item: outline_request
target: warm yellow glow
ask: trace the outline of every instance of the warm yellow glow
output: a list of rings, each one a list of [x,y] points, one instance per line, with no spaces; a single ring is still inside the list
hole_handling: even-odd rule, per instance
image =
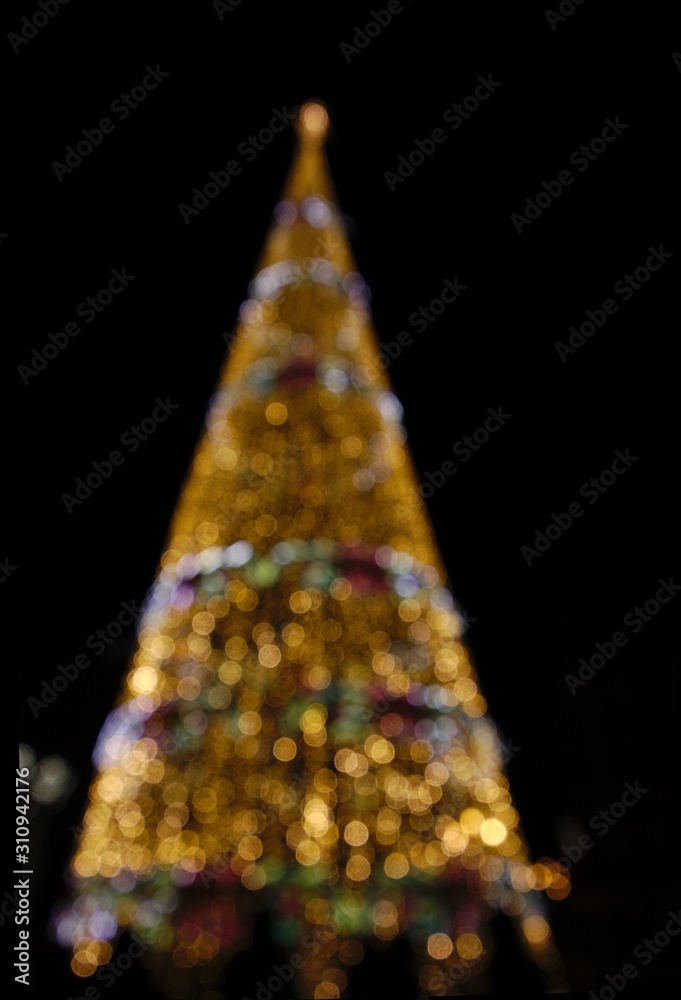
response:
[[[295,742],[289,738],[284,737],[276,741],[273,748],[274,757],[282,761],[287,761],[291,760],[295,757],[297,750]]]
[[[549,925],[544,918],[538,915],[532,915],[523,920],[522,927],[526,938],[532,944],[542,944],[548,941],[550,933]]]
[[[484,821],[484,816],[477,808],[467,808],[462,813],[460,819],[460,823],[463,830],[469,835],[479,833]]]
[[[158,681],[159,675],[157,670],[149,666],[137,668],[131,675],[130,683],[132,688],[139,693],[147,693],[154,690]]]
[[[369,832],[365,824],[359,821],[353,821],[346,826],[344,833],[344,838],[349,845],[358,846],[364,844],[368,838]]]
[[[456,938],[456,948],[458,953],[462,959],[471,960],[476,959],[482,953],[482,943],[479,937],[473,933],[465,933]]]
[[[77,890],[58,930],[73,949],[72,971],[87,978],[110,959],[116,935],[125,927],[169,955],[182,974],[167,990],[183,996],[195,968],[213,995],[213,968],[249,944],[251,916],[265,907],[281,940],[294,947],[311,928],[319,931],[318,950],[307,954],[294,992],[305,997],[338,997],[346,991],[346,967],[363,959],[362,940],[412,935],[422,964],[418,979],[427,994],[444,995],[446,967],[481,956],[484,914],[496,907],[519,921],[530,948],[545,962],[552,938],[535,893],[559,900],[570,892],[568,871],[548,860],[532,865],[503,770],[501,748],[462,635],[463,621],[450,592],[408,451],[406,432],[377,347],[362,280],[357,273],[320,150],[329,126],[327,111],[319,102],[308,101],[297,116],[300,147],[257,272],[239,309],[240,319],[173,522],[121,695],[95,749],[96,770],[71,871]]]
[[[507,834],[507,830],[503,823],[497,819],[491,818],[483,821],[480,828],[480,837],[484,843],[493,846],[500,844],[505,838]]]
[[[308,102],[302,106],[297,123],[299,135],[302,142],[307,145],[319,145],[324,141],[329,125],[329,119],[325,108],[317,102]]]
[[[266,407],[266,417],[270,424],[275,425],[283,424],[287,420],[288,414],[287,407],[280,403],[272,403]]]
[[[399,879],[405,876],[409,870],[409,863],[406,857],[398,853],[392,853],[386,858],[384,867],[386,873],[390,878]]]
[[[363,856],[355,855],[349,859],[346,868],[346,872],[349,878],[355,881],[360,881],[365,879],[369,876],[371,869],[369,862]]]
[[[314,1000],[332,1000],[340,997],[340,988],[334,983],[325,980],[315,987]]]
[[[388,900],[377,903],[374,907],[373,912],[373,919],[376,926],[386,928],[396,923],[398,918],[397,908]]]
[[[447,958],[452,953],[454,946],[450,937],[443,933],[437,933],[430,936],[427,943],[427,949],[430,956],[435,959],[440,960]]]

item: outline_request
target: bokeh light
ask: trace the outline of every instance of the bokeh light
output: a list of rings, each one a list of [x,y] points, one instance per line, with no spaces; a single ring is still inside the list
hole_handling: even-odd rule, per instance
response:
[[[501,745],[472,665],[408,453],[401,409],[381,365],[365,297],[335,205],[321,150],[329,119],[322,105],[310,101],[300,112],[301,147],[261,262],[241,310],[237,335],[173,519],[168,546],[139,624],[138,641],[120,699],[105,722],[94,755],[96,771],[70,869],[74,896],[55,916],[56,935],[73,953],[73,973],[87,978],[110,959],[112,943],[124,927],[171,957],[178,968],[193,969],[226,959],[251,943],[253,913],[268,912],[276,939],[288,947],[323,929],[319,948],[300,971],[302,996],[339,997],[346,986],[346,968],[361,962],[365,940],[410,936],[423,962],[419,981],[430,991],[442,990],[447,961],[475,962],[483,954],[484,914],[499,908],[520,921],[525,941],[543,961],[552,943],[540,891],[557,900],[569,892],[568,874],[549,860],[532,866],[504,775]],[[57,758],[41,761],[37,785],[45,802],[63,793],[69,770]]]

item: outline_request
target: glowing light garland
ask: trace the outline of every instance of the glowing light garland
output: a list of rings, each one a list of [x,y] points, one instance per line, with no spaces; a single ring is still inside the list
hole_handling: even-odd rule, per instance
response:
[[[276,943],[293,948],[313,931],[319,946],[299,969],[298,996],[340,997],[367,941],[409,935],[420,963],[420,986],[432,996],[460,992],[462,970],[483,971],[492,951],[485,920],[498,908],[516,919],[523,939],[554,990],[560,986],[561,971],[539,890],[558,900],[569,892],[567,872],[551,861],[531,864],[504,776],[499,741],[462,638],[463,622],[450,593],[413,474],[399,405],[381,369],[364,293],[337,212],[322,149],[327,120],[322,106],[308,103],[299,116],[300,148],[248,301],[173,522],[167,550],[139,626],[138,643],[120,700],[103,727],[94,755],[97,770],[71,870],[74,898],[55,917],[58,940],[74,950],[73,972],[86,977],[109,960],[116,936],[127,927],[171,960],[158,981],[174,987],[200,966],[204,984],[217,977],[220,964],[250,943],[253,914],[268,911]]]

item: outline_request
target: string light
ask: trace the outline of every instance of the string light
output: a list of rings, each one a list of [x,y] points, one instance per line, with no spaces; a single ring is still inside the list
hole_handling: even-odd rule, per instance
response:
[[[123,927],[134,931],[183,970],[225,960],[251,942],[250,920],[258,908],[269,913],[277,943],[292,947],[322,925],[327,931],[300,971],[299,996],[341,996],[349,969],[363,958],[362,940],[409,935],[422,959],[421,986],[437,995],[453,963],[485,961],[485,919],[498,908],[520,919],[523,939],[549,974],[559,967],[539,889],[558,900],[570,891],[567,873],[551,861],[531,864],[503,772],[500,744],[462,638],[463,623],[449,592],[410,460],[399,406],[382,371],[364,293],[338,213],[322,150],[329,117],[319,102],[309,102],[297,119],[300,147],[215,396],[171,528],[169,541],[139,628],[138,642],[119,702],[104,724],[94,755],[97,768],[71,869],[75,895],[56,917],[58,940],[73,948],[72,970],[85,978],[111,958],[111,944]]]

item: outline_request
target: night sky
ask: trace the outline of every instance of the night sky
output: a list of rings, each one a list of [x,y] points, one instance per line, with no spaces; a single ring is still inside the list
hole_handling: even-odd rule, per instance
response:
[[[680,906],[678,832],[678,688],[673,667],[677,581],[671,582],[672,364],[665,354],[679,320],[672,298],[681,260],[671,162],[681,78],[681,42],[654,7],[562,3],[560,20],[539,3],[495,6],[392,3],[391,21],[375,34],[370,6],[199,2],[175,11],[169,4],[65,4],[39,29],[21,21],[41,10],[36,0],[4,18],[11,92],[9,149],[16,164],[4,216],[2,250],[15,317],[5,333],[16,400],[7,428],[20,462],[5,478],[16,505],[3,550],[3,597],[20,598],[18,657],[5,668],[18,678],[18,737],[41,757],[60,754],[78,777],[67,800],[32,812],[31,994],[75,999],[83,986],[45,930],[85,803],[96,736],[119,691],[135,636],[132,625],[97,654],[87,639],[142,599],[150,585],[240,304],[244,300],[294,150],[294,131],[261,132],[312,96],[325,100],[333,123],[326,150],[360,272],[371,290],[375,328],[383,345],[413,338],[388,365],[420,479],[437,485],[427,503],[453,590],[470,623],[468,640],[492,714],[509,749],[507,770],[532,855],[560,857],[585,834],[592,843],[572,865],[571,896],[550,906],[556,936],[574,992],[601,991],[630,962],[637,970],[627,992],[668,987],[679,955],[675,938],[646,963],[637,945],[661,931]],[[27,701],[81,653],[92,663],[37,718]],[[62,498],[115,448],[125,459],[89,498],[68,510]],[[179,209],[232,159],[242,168],[206,207],[190,216]],[[135,966],[102,996],[146,995],[142,971]],[[146,440],[128,443],[161,399],[176,407]],[[98,146],[66,170],[65,156],[106,118]],[[259,971],[243,964],[225,996],[251,996]],[[625,795],[627,783],[646,791],[611,824],[598,816]],[[128,276],[101,311],[89,313],[87,303],[117,274]],[[600,653],[604,663],[578,682],[580,663]],[[505,415],[479,446],[490,409]],[[460,290],[453,303],[438,305],[446,280]],[[514,993],[518,979],[499,977],[496,991]],[[147,80],[144,100],[123,99]]]

